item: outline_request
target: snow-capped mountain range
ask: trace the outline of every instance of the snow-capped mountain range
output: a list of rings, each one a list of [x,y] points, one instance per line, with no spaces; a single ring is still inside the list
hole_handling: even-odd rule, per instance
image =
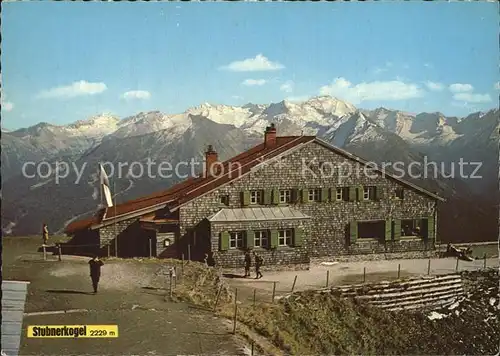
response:
[[[333,132],[346,125],[351,127],[351,135],[363,139],[362,132],[372,125],[396,134],[409,143],[427,145],[431,144],[446,145],[461,137],[465,136],[478,128],[472,123],[497,110],[492,110],[487,113],[475,113],[463,118],[447,117],[438,112],[414,114],[383,108],[372,110],[363,110],[341,100],[328,96],[318,96],[303,102],[282,101],[265,105],[259,104],[247,104],[241,107],[204,103],[179,114],[168,114],[157,111],[144,112],[122,119],[110,114],[103,114],[62,126],[41,123],[31,127],[12,131],[1,129],[6,134],[29,141],[37,141],[44,137],[85,137],[96,143],[104,138],[122,138],[143,135],[164,130],[170,130],[173,137],[186,131],[191,126],[190,115],[202,116],[216,123],[232,125],[249,133],[260,134],[270,122],[277,123],[286,122],[285,130],[299,129],[305,134],[317,135],[326,132]]]
[[[497,183],[499,113],[497,109],[460,118],[446,116],[440,113],[424,113],[414,114],[383,108],[365,111],[334,97],[320,96],[301,102],[284,101],[268,104],[249,104],[239,107],[204,103],[176,115],[156,111],[144,112],[121,119],[113,115],[103,114],[63,126],[41,123],[31,127],[8,132],[2,129],[2,176],[4,180],[4,199],[8,207],[2,211],[2,227],[10,226],[7,232],[25,233],[39,227],[40,219],[49,220],[46,213],[36,205],[48,195],[59,200],[58,215],[50,225],[61,229],[72,218],[95,210],[92,187],[95,177],[86,176],[84,185],[75,190],[74,185],[55,184],[50,178],[45,180],[27,179],[20,175],[23,162],[62,159],[95,166],[99,160],[114,161],[142,161],[148,157],[155,159],[167,159],[174,162],[196,156],[201,158],[206,145],[214,144],[223,160],[234,155],[261,141],[264,130],[271,122],[276,124],[280,135],[317,135],[337,146],[342,147],[364,158],[378,162],[400,160],[406,162],[423,161],[425,155],[430,160],[443,162],[449,172],[452,163],[465,157],[468,161],[483,161],[483,179],[474,181],[461,179],[425,181],[426,186],[455,198],[474,197],[470,199],[483,199]],[[123,179],[122,199],[134,198],[168,186],[174,182]],[[75,195],[81,195],[82,203],[74,206]]]

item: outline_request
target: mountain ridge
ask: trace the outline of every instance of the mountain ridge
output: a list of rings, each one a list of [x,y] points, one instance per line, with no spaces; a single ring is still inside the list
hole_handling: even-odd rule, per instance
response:
[[[22,165],[26,160],[54,162],[60,158],[94,167],[100,161],[121,162],[144,161],[148,158],[176,162],[195,157],[201,161],[206,145],[211,144],[217,148],[220,159],[227,159],[260,142],[264,129],[272,122],[278,126],[278,135],[317,135],[328,142],[376,163],[383,161],[423,162],[425,157],[447,163],[447,168],[461,157],[484,161],[485,178],[478,181],[438,178],[416,181],[428,188],[439,191],[453,199],[455,206],[449,206],[445,212],[449,217],[450,236],[457,230],[452,223],[467,210],[470,219],[486,219],[486,211],[491,208],[491,188],[498,184],[495,173],[498,159],[492,148],[498,140],[498,109],[475,113],[462,118],[448,118],[439,113],[421,113],[414,115],[402,111],[383,108],[364,110],[332,97],[320,96],[301,102],[284,101],[268,104],[246,104],[240,107],[204,103],[179,114],[168,114],[157,111],[142,112],[120,119],[112,115],[95,116],[65,126],[43,125],[2,134],[2,163],[6,208],[2,210],[4,232],[23,234],[37,231],[42,220],[50,221],[51,229],[62,229],[73,217],[91,213],[97,207],[94,200],[96,185],[95,169],[83,177],[78,190],[70,183],[56,184],[53,179],[27,179],[20,174]],[[117,180],[120,202],[164,189],[179,180],[137,179],[123,178]],[[49,195],[57,206],[54,212],[48,212],[46,208],[37,205]],[[476,232],[461,225],[459,233],[463,236]],[[482,203],[476,208],[469,206],[477,201]],[[489,224],[487,235],[492,235],[493,228]],[[428,168],[421,168],[419,172],[424,173]],[[75,206],[75,198],[82,202]],[[477,120],[482,120],[483,125],[478,125]],[[456,212],[460,204],[465,204]]]

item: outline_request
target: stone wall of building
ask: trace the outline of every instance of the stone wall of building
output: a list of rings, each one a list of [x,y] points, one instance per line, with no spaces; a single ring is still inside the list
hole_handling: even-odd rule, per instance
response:
[[[241,207],[241,192],[246,190],[287,189],[323,189],[356,186],[376,186],[381,195],[377,201],[355,201],[299,202],[288,204],[313,218],[304,226],[304,244],[310,257],[356,255],[368,253],[389,253],[433,249],[434,241],[410,240],[403,239],[399,241],[379,239],[358,239],[354,244],[349,239],[349,223],[354,220],[358,221],[396,219],[415,219],[435,216],[437,205],[436,201],[421,193],[410,188],[404,188],[404,200],[396,199],[396,188],[404,187],[394,180],[377,174],[361,165],[315,142],[312,142],[289,152],[280,158],[275,159],[239,179],[197,199],[181,207],[179,215],[181,236],[197,225],[204,219],[219,211],[221,207],[236,208]],[[225,252],[219,251],[216,239],[217,231],[210,234],[212,241],[212,252],[215,260],[226,261]],[[300,260],[306,255],[301,247],[297,252],[290,251],[281,259]],[[231,256],[226,260],[231,264],[241,260],[244,251],[231,251]],[[223,195],[229,195],[229,206],[222,206],[219,199]],[[343,168],[343,174],[339,177],[339,168],[330,169],[334,166]],[[320,174],[321,167],[325,170],[325,174]],[[349,168],[351,173],[347,174]]]
[[[216,266],[223,266],[226,268],[240,268],[244,266],[244,256],[240,249],[230,249],[226,251],[220,251],[220,236],[223,231],[252,231],[278,229],[288,229],[303,228],[307,225],[307,221],[287,220],[282,221],[231,223],[228,224],[216,223],[211,224],[211,251],[219,251],[214,256]],[[264,267],[272,266],[281,267],[302,264],[308,264],[310,260],[307,247],[307,241],[303,239],[300,247],[280,246],[274,249],[269,248],[255,247],[251,249],[258,253],[264,260]]]

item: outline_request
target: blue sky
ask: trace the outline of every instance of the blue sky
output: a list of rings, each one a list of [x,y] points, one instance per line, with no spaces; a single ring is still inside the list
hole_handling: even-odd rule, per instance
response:
[[[103,112],[110,112],[124,117],[141,111],[158,110],[169,113],[178,113],[204,102],[233,105],[276,102],[287,98],[297,100],[322,94],[332,95],[362,108],[387,107],[411,112],[440,111],[448,115],[464,116],[473,111],[498,107],[498,32],[499,20],[497,3],[476,2],[286,3],[189,3],[93,2],[81,3],[49,1],[2,3],[2,126],[11,129],[28,126],[41,121],[64,125]]]

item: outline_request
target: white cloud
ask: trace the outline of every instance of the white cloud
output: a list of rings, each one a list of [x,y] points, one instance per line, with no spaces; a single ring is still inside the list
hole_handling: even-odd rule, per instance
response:
[[[261,54],[257,54],[254,58],[250,58],[238,61],[235,61],[227,65],[220,68],[220,69],[227,70],[235,72],[242,72],[265,71],[272,71],[279,70],[285,68],[283,65],[277,62],[273,62]]]
[[[496,90],[500,90],[500,82],[496,82],[494,85],[494,89]]]
[[[265,84],[266,82],[266,80],[264,79],[247,79],[242,82],[242,85],[249,86],[260,86]]]
[[[151,96],[150,92],[141,90],[137,90],[135,91],[128,91],[123,94],[122,95],[121,97],[126,100],[130,100],[137,99],[146,100],[150,98]]]
[[[294,86],[294,82],[290,80],[288,81],[287,81],[280,86],[280,90],[284,92],[290,93],[293,92]]]
[[[86,95],[92,95],[99,94],[108,89],[105,83],[99,82],[92,83],[84,80],[81,80],[66,86],[61,86],[53,88],[43,91],[36,96],[39,98],[69,98]]]
[[[232,98],[236,100],[241,100],[244,98],[242,97],[237,95],[233,95]]]
[[[444,85],[443,84],[438,82],[426,81],[425,84],[428,89],[432,91],[441,91],[444,89]]]
[[[478,94],[467,92],[460,92],[462,93],[457,93],[453,95],[453,99],[469,103],[480,103],[491,102],[492,100],[489,94]]]
[[[364,101],[375,101],[380,100],[391,101],[406,100],[423,96],[424,92],[417,84],[407,83],[400,81],[385,81],[363,82],[355,85],[341,77],[334,80],[331,84],[320,88],[320,95],[328,95],[335,96],[348,101],[354,104],[358,104]]]
[[[2,111],[9,112],[13,110],[14,106],[15,105],[11,102],[7,101],[2,101],[1,108]]]
[[[454,93],[465,92],[470,92],[474,90],[473,86],[469,84],[455,83],[456,84],[452,84],[449,86],[449,90]]]
[[[424,63],[423,66],[427,68],[433,68],[433,64],[431,63]]]

